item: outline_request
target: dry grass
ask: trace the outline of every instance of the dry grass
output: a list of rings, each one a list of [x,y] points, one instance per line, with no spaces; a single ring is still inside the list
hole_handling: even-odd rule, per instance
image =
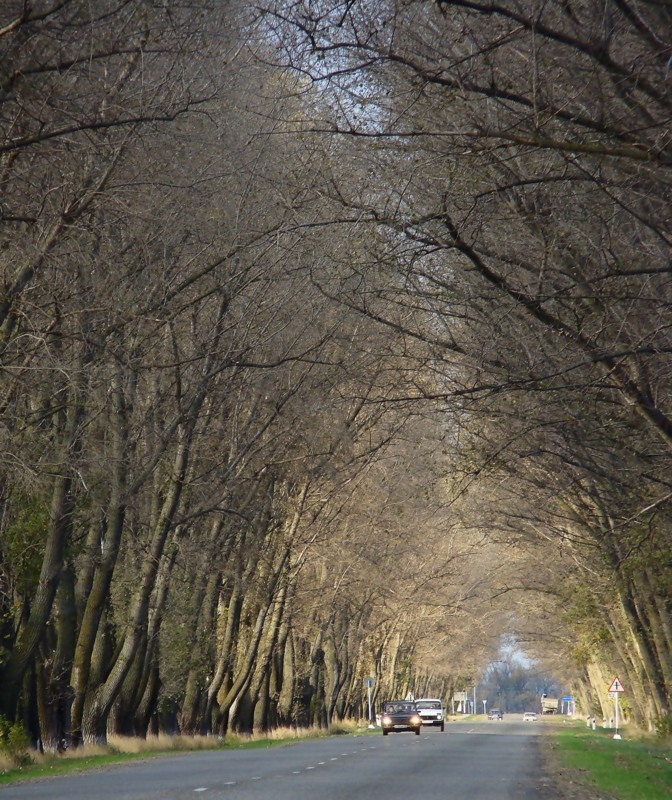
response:
[[[14,767],[14,765],[10,758],[1,753],[0,754],[0,774],[8,771]]]
[[[216,737],[208,736],[188,736],[161,734],[157,736],[150,736],[146,738],[111,735],[108,738],[108,746],[106,752],[111,752],[125,754],[137,754],[157,752],[205,750],[217,749],[222,746],[222,740]],[[87,755],[95,749],[88,746],[85,748]]]
[[[56,756],[52,754],[41,754],[33,750],[28,751],[33,764],[38,767],[51,761],[55,758],[66,760],[89,759],[96,756],[123,755],[136,755],[171,752],[211,750],[224,746],[233,747],[270,740],[279,742],[341,734],[353,734],[362,729],[356,722],[344,722],[327,729],[293,727],[289,728],[280,728],[264,733],[245,735],[247,734],[229,733],[224,739],[216,736],[188,736],[161,734],[144,738],[109,735],[107,745],[88,745],[76,750],[68,750]],[[0,774],[13,770],[15,766],[9,757],[0,753]]]

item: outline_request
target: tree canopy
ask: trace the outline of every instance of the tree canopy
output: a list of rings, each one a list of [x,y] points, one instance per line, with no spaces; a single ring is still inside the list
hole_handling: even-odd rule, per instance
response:
[[[366,716],[363,678],[376,676],[375,701],[411,693],[448,697],[483,677],[507,633],[577,698],[586,713],[604,706],[612,672],[630,686],[628,714],[649,727],[671,710],[670,549],[672,410],[670,391],[670,142],[672,15],[667,4],[568,0],[546,2],[269,2],[254,8],[240,4],[51,1],[31,4],[15,1],[0,11],[0,265],[4,290],[0,299],[0,714],[22,721],[43,747],[104,741],[108,733],[248,731]]]

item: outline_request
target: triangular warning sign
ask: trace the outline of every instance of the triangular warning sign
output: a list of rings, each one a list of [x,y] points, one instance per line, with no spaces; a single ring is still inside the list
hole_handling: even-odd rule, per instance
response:
[[[617,675],[613,680],[608,690],[610,692],[625,692],[624,688]]]

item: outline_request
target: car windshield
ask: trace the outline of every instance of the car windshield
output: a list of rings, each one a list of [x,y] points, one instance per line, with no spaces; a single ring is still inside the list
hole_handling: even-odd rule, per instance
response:
[[[405,703],[393,703],[385,705],[385,713],[391,714],[396,713],[409,713],[414,712],[415,708],[413,704]]]
[[[442,704],[438,701],[418,701],[416,705],[420,709],[440,709]]]

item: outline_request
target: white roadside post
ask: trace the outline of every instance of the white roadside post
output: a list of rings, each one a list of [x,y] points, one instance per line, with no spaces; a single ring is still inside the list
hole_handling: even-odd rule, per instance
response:
[[[615,732],[613,738],[618,741],[622,738],[619,731],[620,726],[619,723],[619,694],[625,691],[623,686],[618,676],[615,676],[608,690],[609,696],[614,698],[615,720]]]
[[[368,691],[369,728],[374,730],[375,726],[373,722],[372,709],[372,689],[375,684],[375,679],[372,677],[368,677],[364,679],[364,683]]]
[[[609,691],[608,694],[608,698],[613,701],[614,701],[614,707],[616,704],[617,693]],[[611,716],[609,722],[609,729],[613,729],[614,727],[614,716]]]

